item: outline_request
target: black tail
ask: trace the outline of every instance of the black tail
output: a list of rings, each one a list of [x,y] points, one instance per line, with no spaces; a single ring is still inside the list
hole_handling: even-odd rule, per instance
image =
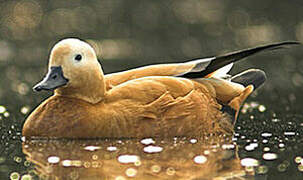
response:
[[[295,42],[289,41],[290,42],[285,42],[272,44],[253,48],[230,53],[228,54],[216,57],[210,60],[210,61],[207,65],[205,61],[201,62],[202,64],[203,65],[197,64],[196,63],[196,68],[193,68],[193,71],[191,71],[185,74],[182,74],[181,77],[190,78],[201,78],[231,63],[232,63],[236,62],[244,58],[263,51],[268,50],[274,50],[278,49],[283,48],[289,45],[296,45],[300,44],[299,42]],[[201,70],[197,72],[197,67],[198,68]]]
[[[254,86],[254,90],[261,86],[266,80],[266,75],[264,71],[257,69],[250,69],[243,72],[232,77],[231,80],[233,82],[241,84],[245,87],[249,85],[253,85]]]
[[[257,69],[250,69],[243,72],[232,77],[231,80],[233,82],[241,84],[245,87],[249,85],[253,85],[255,90],[261,86],[266,80],[266,75],[264,71]],[[227,105],[222,105],[222,107],[221,112],[229,114],[232,118],[232,123],[234,124],[236,120],[237,112],[238,114],[237,110],[234,109]]]

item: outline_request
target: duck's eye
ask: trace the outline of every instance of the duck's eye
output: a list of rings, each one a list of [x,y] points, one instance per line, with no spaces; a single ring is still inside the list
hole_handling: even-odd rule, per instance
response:
[[[81,61],[82,57],[79,53],[78,55],[76,55],[74,59],[77,61]]]

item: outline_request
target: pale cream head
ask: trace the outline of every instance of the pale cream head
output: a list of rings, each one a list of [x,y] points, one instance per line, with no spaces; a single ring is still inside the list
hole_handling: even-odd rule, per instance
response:
[[[91,103],[96,103],[100,101],[104,97],[105,91],[104,75],[101,67],[97,59],[94,49],[88,44],[78,39],[73,38],[69,38],[60,41],[55,45],[51,51],[49,62],[49,72],[44,80],[40,83],[38,85],[44,82],[43,84],[52,82],[56,83],[60,80],[54,80],[55,78],[60,79],[56,76],[61,76],[66,79],[67,83],[61,83],[61,85],[57,85],[48,89],[46,88],[40,88],[48,90],[51,89],[55,89],[55,94],[65,96],[77,98],[87,101]],[[62,71],[61,74],[52,75],[54,70],[57,71]]]

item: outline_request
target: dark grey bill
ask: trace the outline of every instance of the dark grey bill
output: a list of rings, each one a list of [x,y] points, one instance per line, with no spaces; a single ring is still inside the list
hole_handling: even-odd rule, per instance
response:
[[[33,87],[33,90],[37,91],[46,90],[53,90],[57,88],[65,85],[68,83],[68,79],[64,77],[63,72],[61,66],[54,66],[50,68],[46,76],[43,80]]]

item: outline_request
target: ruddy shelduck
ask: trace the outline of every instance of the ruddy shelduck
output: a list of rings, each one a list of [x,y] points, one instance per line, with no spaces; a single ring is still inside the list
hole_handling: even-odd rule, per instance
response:
[[[211,58],[197,59],[184,63],[153,65],[122,72],[104,75],[93,48],[89,44],[77,39],[69,38],[58,42],[53,48],[50,55],[48,72],[45,78],[33,88],[37,91],[44,90],[54,90],[54,95],[43,102],[27,118],[23,128],[23,136],[29,137],[84,138],[109,137],[162,137],[185,136],[199,136],[207,134],[223,134],[232,135],[233,127],[241,105],[248,96],[265,81],[266,77],[263,71],[254,69],[232,76],[227,74],[233,63],[250,55],[266,50],[276,49],[288,45],[299,44],[295,42],[285,42],[267,45]]]

